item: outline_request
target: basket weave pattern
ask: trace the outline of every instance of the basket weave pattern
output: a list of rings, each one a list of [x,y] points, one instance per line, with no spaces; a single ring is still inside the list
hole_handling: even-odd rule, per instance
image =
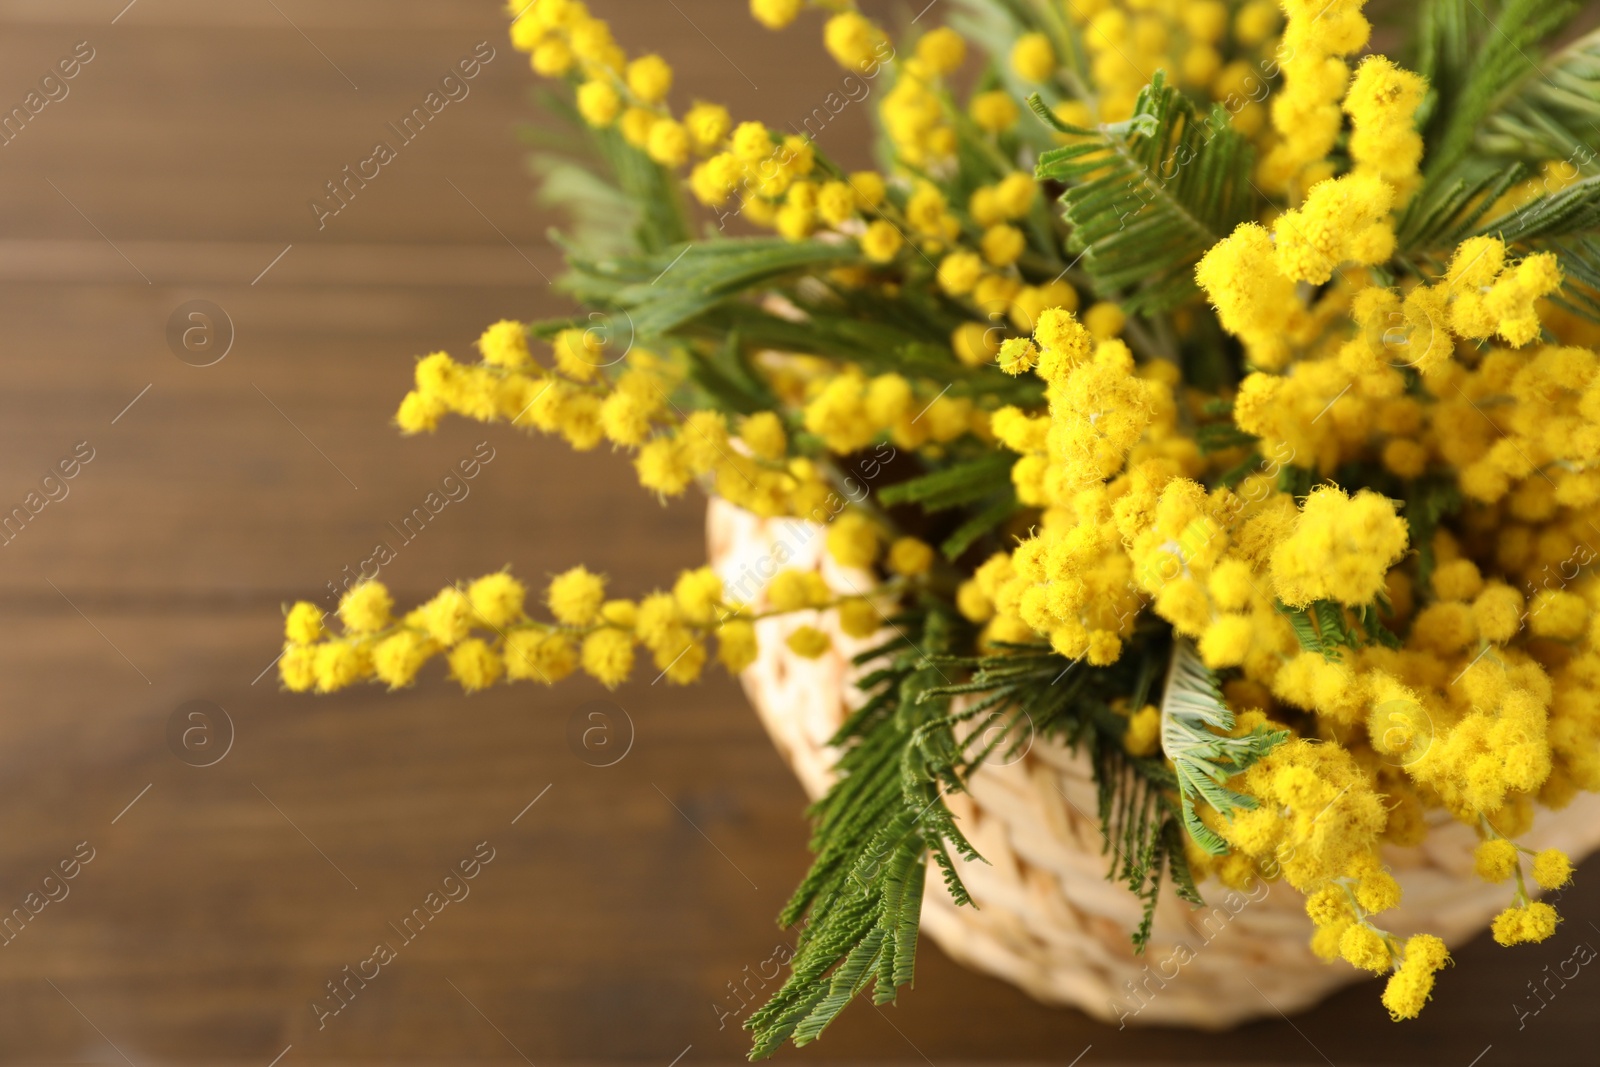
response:
[[[1307,948],[1311,929],[1300,895],[1282,884],[1261,884],[1247,894],[1211,882],[1200,887],[1207,906],[1195,909],[1164,891],[1146,953],[1135,956],[1128,937],[1140,920],[1141,905],[1123,885],[1109,881],[1089,762],[1057,742],[1038,737],[1025,754],[1006,765],[986,763],[972,775],[965,794],[948,795],[947,804],[986,863],[956,861],[976,907],[957,907],[937,875],[927,878],[922,927],[948,954],[977,970],[1003,978],[1044,1002],[1070,1005],[1111,1023],[1225,1028],[1255,1018],[1304,1009],[1363,976],[1346,964],[1324,964]],[[849,659],[868,643],[844,637],[828,615],[806,612],[757,622],[761,656],[741,677],[745,689],[775,744],[813,798],[829,787],[835,754],[825,743],[859,700]],[[1385,858],[1404,889],[1403,904],[1383,917],[1385,927],[1402,936],[1425,929],[1454,946],[1478,934],[1509,900],[1508,886],[1484,884],[1472,874],[1475,836],[1469,827],[1440,815],[1420,848],[1387,850]],[[710,559],[734,598],[758,602],[765,583],[780,568],[816,569],[837,592],[855,594],[870,588],[871,576],[840,567],[827,557],[819,527],[795,520],[764,520],[715,499],[708,512]],[[1584,794],[1560,812],[1541,812],[1526,846],[1563,848],[1576,860],[1600,846],[1600,795]],[[816,660],[801,659],[783,644],[788,632],[807,623],[834,635],[834,650]]]

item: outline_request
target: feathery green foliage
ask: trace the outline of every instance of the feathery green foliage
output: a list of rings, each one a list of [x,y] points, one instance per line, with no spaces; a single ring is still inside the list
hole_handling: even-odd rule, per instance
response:
[[[1196,293],[1192,269],[1206,250],[1255,213],[1257,197],[1249,180],[1254,153],[1220,106],[1202,118],[1193,104],[1158,72],[1138,98],[1132,118],[1086,130],[1060,122],[1036,93],[1028,104],[1049,126],[1082,140],[1043,152],[1036,167],[1036,177],[1066,185],[1060,199],[1070,228],[1069,250],[1082,253],[1081,265],[1103,297],[1116,298],[1131,312],[1150,313],[1168,310]]]
[[[1505,193],[1528,176],[1528,171],[1518,162],[1471,177],[1429,180],[1409,204],[1396,225],[1397,259],[1416,270],[1417,263],[1428,262],[1438,265],[1446,261],[1457,245],[1476,231],[1484,216]]]
[[[1190,640],[1175,637],[1162,705],[1162,750],[1171,761],[1181,797],[1183,827],[1201,848],[1214,855],[1223,855],[1229,850],[1223,838],[1200,821],[1195,805],[1200,799],[1225,816],[1238,809],[1254,809],[1256,800],[1227,787],[1225,781],[1249,767],[1287,737],[1287,732],[1258,726],[1240,738],[1225,736],[1236,727],[1234,715],[1228,708],[1212,671],[1204,665]]]
[[[1131,757],[1122,745],[1128,719],[1112,707],[1115,700],[1135,709],[1145,704],[1166,667],[1160,627],[1152,627],[1150,650],[1102,668],[1066,659],[1044,645],[1001,645],[985,656],[950,655],[962,624],[930,610],[895,620],[897,638],[857,659],[859,664],[882,663],[860,683],[870,699],[842,726],[832,743],[843,747],[838,781],[814,808],[813,867],[779,919],[788,925],[806,919],[790,977],[776,995],[745,1023],[755,1034],[752,1059],[767,1056],[787,1039],[800,1046],[814,1039],[870,983],[875,1004],[891,1001],[912,978],[923,874],[931,857],[958,903],[970,903],[951,856],[981,860],[961,834],[943,799],[985,761],[1015,762],[1042,738],[1069,745],[1090,757],[1097,786],[1096,817],[1103,831],[1109,878],[1124,883],[1144,904],[1144,919],[1132,936],[1136,949],[1145,946],[1161,889],[1169,881],[1184,900],[1201,902],[1184,854],[1180,780],[1159,756]],[[1212,767],[1249,765],[1241,747],[1263,753],[1285,735],[1261,731],[1244,740],[1207,735],[1220,751],[1207,757]]]
[[[1494,130],[1502,114],[1517,116],[1519,100],[1537,100],[1527,94],[1533,80],[1543,77],[1538,68],[1539,42],[1565,24],[1580,6],[1572,0],[1507,0],[1499,4],[1474,0],[1435,0],[1426,7],[1422,25],[1421,73],[1429,78],[1434,92],[1424,120],[1424,177],[1429,181],[1452,173],[1464,162],[1482,130]]]
[[[1434,534],[1443,519],[1456,513],[1462,507],[1463,499],[1455,479],[1447,474],[1433,473],[1414,481],[1407,493],[1404,512],[1410,533],[1410,541],[1418,554],[1418,584],[1425,585],[1430,581],[1435,564],[1433,542]]]
[[[885,506],[915,504],[926,516],[964,507],[964,516],[957,527],[949,532],[939,547],[946,559],[955,560],[983,537],[1002,525],[1018,512],[1020,506],[1010,476],[1010,471],[1017,459],[1012,452],[984,452],[972,458],[957,453],[946,466],[877,490],[878,501]]]
[[[1202,456],[1233,448],[1253,445],[1260,441],[1258,437],[1238,428],[1233,422],[1222,422],[1201,424],[1195,427],[1195,437]]]
[[[1550,300],[1592,321],[1600,322],[1600,236],[1586,234],[1563,241],[1551,241],[1547,247],[1557,254],[1564,277],[1563,289]]]
[[[972,762],[965,747],[956,740],[947,696],[931,696],[945,676],[928,656],[949,651],[957,623],[936,610],[894,619],[896,638],[858,658],[858,664],[883,663],[858,683],[870,699],[845,722],[831,742],[845,749],[837,767],[838,780],[814,807],[813,866],[779,917],[786,926],[807,918],[785,985],[744,1023],[753,1034],[752,1059],[768,1056],[788,1039],[798,1046],[813,1041],[856,995],[872,983],[876,1004],[894,1000],[897,988],[911,982],[927,857],[933,856],[957,902],[970,903],[950,855],[978,859],[943,802],[945,792],[959,788]],[[918,633],[920,644],[905,634]]]
[[[992,493],[997,480],[1008,481],[1011,468],[1017,460],[1014,453],[1002,451],[989,453],[882,489],[878,494],[880,501],[888,505],[917,503],[928,513],[959,506],[982,498]]]
[[[1165,668],[1165,644],[1154,632],[1152,645],[1105,668],[1067,659],[1043,645],[1000,645],[997,654],[949,659],[950,667],[971,673],[971,682],[939,688],[941,694],[969,696],[973,701],[962,718],[979,718],[997,738],[988,748],[1014,758],[1020,744],[1042,737],[1063,743],[1089,756],[1096,784],[1096,817],[1102,830],[1103,851],[1112,856],[1106,877],[1122,883],[1144,903],[1143,918],[1131,937],[1137,951],[1147,943],[1161,888],[1168,878],[1182,899],[1201,902],[1185,858],[1176,778],[1159,754],[1147,757],[1130,756],[1123,744],[1129,718],[1112,707],[1119,700],[1129,712],[1144,706]]]
[[[781,238],[737,238],[671,248],[607,260],[592,259],[570,249],[571,272],[562,283],[580,301],[626,311],[639,337],[663,337],[719,304],[790,275],[857,260],[860,252],[852,245],[840,245],[811,241],[791,242]]]
[[[1475,147],[1485,154],[1537,163],[1553,159],[1563,161],[1590,175],[1600,170],[1594,146],[1600,139],[1600,29],[1583,36],[1543,62],[1530,62],[1521,67],[1521,78],[1508,87],[1476,132]],[[1551,7],[1575,10],[1578,5],[1556,4]],[[1524,50],[1528,56],[1538,57],[1531,46]]]
[[[1276,608],[1290,623],[1302,648],[1321,655],[1330,660],[1337,661],[1345,649],[1354,649],[1373,644],[1396,648],[1400,646],[1400,639],[1382,623],[1382,615],[1391,613],[1387,597],[1380,596],[1375,604],[1352,610],[1328,600],[1316,601],[1304,608],[1292,608],[1279,602]]]
[[[571,246],[583,248],[593,255],[619,255],[641,250],[656,250],[687,239],[688,231],[681,194],[671,176],[641,153],[625,143],[615,131],[593,131],[582,121],[571,101],[555,93],[541,90],[535,97],[540,108],[555,122],[522,127],[522,138],[530,147],[529,168],[540,180],[537,196],[541,203],[566,213],[569,225],[563,239]]]
[[[1008,478],[994,492],[990,501],[961,523],[940,545],[940,550],[946,559],[954,561],[980,539],[1003,524],[1017,512],[1019,505],[1014,488]]]
[[[1496,236],[1508,244],[1526,244],[1600,229],[1600,175],[1585,179],[1558,191],[1544,195],[1483,226],[1480,232]]]

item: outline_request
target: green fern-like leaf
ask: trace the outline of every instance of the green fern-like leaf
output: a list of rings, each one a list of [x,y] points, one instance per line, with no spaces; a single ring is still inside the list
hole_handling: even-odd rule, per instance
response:
[[[687,347],[691,380],[706,396],[710,406],[727,413],[748,414],[775,408],[779,404],[769,385],[749,364],[738,330],[728,332],[723,343],[717,346]]]
[[[1600,322],[1600,235],[1588,234],[1558,241],[1548,242],[1545,247],[1556,254],[1564,276],[1562,289],[1550,299],[1577,314],[1596,322]]]
[[[1203,663],[1190,640],[1175,638],[1161,710],[1161,739],[1163,751],[1171,761],[1181,797],[1183,825],[1195,842],[1212,855],[1224,855],[1229,849],[1222,837],[1201,822],[1195,805],[1202,800],[1226,817],[1238,809],[1252,809],[1257,805],[1253,798],[1230,789],[1224,783],[1253,764],[1287,737],[1287,732],[1259,726],[1240,738],[1225,736],[1235,728],[1235,719],[1224,700],[1214,674]]]
[[[1425,588],[1430,581],[1435,562],[1433,543],[1434,534],[1443,519],[1455,513],[1462,507],[1463,500],[1454,475],[1440,473],[1428,473],[1407,486],[1404,514],[1409,530],[1409,539],[1418,554],[1417,583]]]
[[[530,147],[529,167],[541,180],[540,201],[564,211],[570,222],[564,242],[598,256],[654,252],[689,239],[689,228],[679,185],[671,174],[625,141],[615,129],[595,130],[581,119],[571,99],[543,90],[536,97],[539,108],[556,121],[522,128],[521,137]]]
[[[1036,169],[1037,177],[1067,186],[1060,199],[1071,231],[1070,250],[1082,253],[1081,264],[1102,296],[1119,298],[1129,310],[1148,314],[1172,308],[1196,293],[1192,268],[1206,250],[1256,213],[1257,197],[1249,178],[1254,153],[1245,139],[1233,130],[1226,110],[1218,107],[1205,117],[1158,72],[1138,98],[1132,118],[1086,130],[1061,123],[1036,94],[1029,105],[1048,124],[1081,140],[1042,153]]]
[[[1392,649],[1399,649],[1403,643],[1402,639],[1387,627],[1382,620],[1381,615],[1390,613],[1390,608],[1386,599],[1380,603],[1365,606],[1357,613],[1368,642]]]
[[[1542,196],[1484,225],[1480,232],[1498,237],[1508,244],[1529,244],[1600,229],[1600,174],[1578,182],[1564,189]]]
[[[1113,710],[1112,701],[1123,701],[1135,708],[1144,706],[1165,667],[1167,634],[1164,627],[1151,627],[1142,632],[1141,653],[1127,655],[1109,667],[1098,668],[1063,658],[1045,645],[1003,645],[993,655],[948,661],[953,668],[973,670],[971,682],[941,688],[939,692],[976,697],[961,717],[982,722],[993,740],[972,758],[983,759],[991,752],[1015,753],[1019,736],[1056,738],[1087,754],[1093,769],[1104,852],[1110,857],[1107,879],[1122,882],[1143,904],[1143,920],[1131,934],[1135,950],[1142,950],[1149,935],[1158,898],[1168,882],[1181,898],[1198,903],[1200,898],[1183,855],[1183,828],[1176,780],[1163,759],[1131,756],[1123,746],[1129,718]]]
[[[951,623],[939,613],[896,619],[897,634],[918,633],[921,641],[902,636],[857,658],[863,664],[886,658],[887,663],[858,683],[871,697],[841,728],[831,742],[842,747],[838,780],[814,807],[813,865],[779,918],[786,925],[807,919],[785,984],[744,1023],[753,1035],[751,1059],[766,1057],[788,1040],[799,1046],[816,1039],[852,1000],[873,984],[875,1003],[889,1002],[911,980],[925,873],[930,856],[939,864],[958,902],[968,899],[950,854],[971,860],[980,858],[955,825],[942,797],[957,788],[971,765],[954,736],[948,696],[935,693],[945,676],[923,652],[944,652],[951,641]]]
[[[1278,609],[1289,621],[1301,647],[1307,651],[1316,653],[1327,658],[1335,658],[1336,652],[1325,646],[1321,635],[1318,631],[1310,614],[1304,610],[1292,609],[1280,603]]]
[[[1381,617],[1392,612],[1386,596],[1380,594],[1377,602],[1350,610],[1330,600],[1318,600],[1303,608],[1292,608],[1280,602],[1276,604],[1277,611],[1288,619],[1302,648],[1318,654],[1331,661],[1340,660],[1344,649],[1354,649],[1373,644],[1395,649],[1402,645],[1401,638],[1388,629]]]
[[[1462,177],[1428,182],[1408,206],[1397,225],[1396,238],[1400,262],[1409,264],[1415,273],[1425,273],[1417,267],[1418,262],[1445,263],[1462,240],[1476,232],[1484,216],[1501,196],[1529,175],[1521,163],[1512,163],[1470,178]]]
[[[1016,514],[1019,506],[1014,489],[1007,481],[989,503],[977,509],[941,543],[940,550],[946,559],[954,561],[966,552],[974,543],[1000,526]]]
[[[1535,62],[1529,63],[1525,55],[1512,65],[1519,77],[1507,86],[1476,131],[1475,147],[1485,155],[1519,159],[1534,164],[1553,159],[1564,161],[1591,175],[1600,171],[1600,162],[1594,147],[1600,140],[1600,29],[1583,36],[1541,63],[1530,42],[1522,47]],[[1534,28],[1546,27],[1539,35],[1560,24],[1577,4],[1544,4],[1552,10]]]
[[[1195,438],[1202,456],[1238,447],[1255,445],[1259,440],[1257,436],[1242,430],[1232,423],[1204,423],[1195,427]]]
[[[1112,859],[1108,874],[1144,901],[1144,920],[1132,936],[1136,947],[1144,947],[1162,886],[1170,882],[1185,900],[1200,901],[1185,859],[1178,781],[1161,758],[1131,757],[1122,746],[1128,719],[1112,709],[1112,700],[1126,699],[1142,707],[1162,671],[1165,627],[1151,628],[1143,654],[1126,656],[1107,668],[1067,660],[1045,645],[1002,645],[977,658],[948,654],[956,623],[933,611],[894,621],[902,635],[858,657],[858,663],[883,663],[858,683],[870,698],[843,724],[831,742],[843,748],[837,782],[814,807],[813,865],[779,919],[787,925],[807,918],[785,985],[745,1023],[754,1035],[751,1058],[768,1056],[787,1040],[801,1046],[819,1037],[847,1005],[871,986],[874,1003],[889,1003],[913,978],[921,901],[928,866],[936,866],[957,904],[971,903],[955,861],[980,859],[961,833],[943,798],[986,760],[1017,758],[1041,737],[1055,738],[1088,753],[1097,778],[1098,814]]]
[[[568,249],[572,271],[562,285],[582,302],[625,311],[637,336],[647,339],[665,336],[721,304],[755,288],[801,272],[818,270],[859,259],[859,252],[852,244],[839,245],[813,241],[790,242],[780,238],[738,238],[685,245],[634,256],[600,260]]]
[[[534,152],[529,156],[529,167],[540,181],[538,197],[540,204],[564,213],[569,220],[565,236],[572,244],[600,255],[622,255],[636,250],[636,230],[643,218],[638,206],[622,191],[598,176],[593,169],[573,159],[549,152]]]
[[[1425,41],[1423,70],[1433,79],[1434,94],[1424,124],[1424,175],[1429,181],[1456,171],[1482,134],[1536,121],[1523,105],[1531,105],[1537,111],[1550,105],[1536,86],[1548,76],[1537,66],[1540,42],[1570,19],[1580,6],[1572,0],[1511,0],[1485,8],[1478,0],[1434,0],[1424,22]],[[1507,153],[1512,158],[1528,159],[1524,152],[1539,152],[1537,144]],[[1557,158],[1563,158],[1578,141],[1570,141]],[[1531,158],[1550,158],[1549,152]]]
[[[1093,718],[1099,723],[1090,751],[1097,789],[1097,813],[1103,829],[1105,851],[1113,856],[1108,878],[1120,881],[1144,903],[1141,921],[1130,937],[1136,952],[1147,946],[1162,888],[1168,881],[1181,899],[1197,904],[1202,901],[1184,856],[1182,817],[1176,777],[1162,759],[1130,756],[1122,743],[1127,720],[1109,713],[1109,707]],[[1143,707],[1159,674],[1159,641],[1141,656],[1140,671],[1127,698],[1129,708]],[[1118,729],[1105,729],[1106,722],[1115,722]]]
[[[951,508],[984,498],[994,491],[997,479],[1006,480],[1017,457],[1012,453],[1002,451],[951,465],[941,469],[886,488],[878,494],[881,501],[889,505],[916,503],[929,512]]]

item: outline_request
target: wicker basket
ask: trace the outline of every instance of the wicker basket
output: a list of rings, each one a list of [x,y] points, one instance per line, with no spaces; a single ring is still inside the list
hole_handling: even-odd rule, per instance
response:
[[[922,928],[947,952],[970,967],[1001,977],[1045,1002],[1071,1005],[1108,1022],[1224,1028],[1258,1017],[1301,1010],[1362,976],[1348,965],[1323,963],[1308,950],[1311,928],[1300,896],[1286,886],[1263,884],[1248,896],[1213,883],[1201,887],[1208,906],[1195,909],[1165,892],[1145,955],[1134,956],[1128,936],[1139,920],[1140,904],[1122,885],[1107,881],[1094,786],[1087,761],[1058,744],[1039,738],[1022,757],[1004,766],[985,764],[971,777],[968,793],[949,796],[949,806],[986,863],[962,863],[960,873],[978,907],[957,907],[937,876],[927,879]],[[842,636],[829,618],[807,612],[757,623],[762,653],[741,680],[777,747],[813,798],[828,788],[834,754],[825,744],[859,697],[848,659],[865,644]],[[1455,946],[1480,932],[1509,899],[1506,886],[1484,884],[1472,875],[1474,834],[1468,827],[1442,816],[1420,848],[1388,851],[1386,858],[1403,887],[1404,904],[1385,916],[1385,925],[1400,935],[1427,929]],[[709,557],[734,598],[758,601],[766,580],[783,567],[816,568],[838,592],[858,593],[870,586],[870,576],[838,567],[825,553],[819,527],[797,520],[762,520],[714,499],[708,514]],[[1542,812],[1524,843],[1534,847],[1561,847],[1576,859],[1600,847],[1600,795],[1584,794],[1560,812]],[[815,625],[834,634],[835,651],[813,662],[792,655],[782,638],[800,624]]]

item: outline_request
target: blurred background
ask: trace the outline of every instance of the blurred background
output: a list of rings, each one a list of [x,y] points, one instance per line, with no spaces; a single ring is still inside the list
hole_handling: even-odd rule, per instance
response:
[[[402,604],[510,563],[530,582],[580,561],[609,574],[619,595],[639,595],[703,559],[703,511],[693,498],[664,508],[639,490],[624,458],[455,420],[433,437],[402,439],[389,423],[418,354],[465,350],[488,322],[566,312],[549,282],[560,270],[517,127],[539,121],[524,57],[511,51],[497,0],[0,0],[0,109],[26,108],[0,139],[0,374],[0,613],[0,1063],[647,1063],[665,1067],[741,1060],[743,1018],[793,939],[773,918],[807,864],[804,798],[733,683],[718,672],[689,690],[635,680],[590,718],[604,692],[590,681],[499,689],[467,699],[437,676],[397,696],[369,687],[318,700],[279,693],[274,671],[284,601],[322,598],[387,544],[382,574]],[[1588,864],[1561,905],[1568,922],[1548,944],[1505,952],[1483,938],[1461,950],[1420,1022],[1392,1026],[1368,983],[1305,1015],[1215,1035],[1110,1028],[958,967],[924,941],[916,989],[893,1008],[856,1004],[806,1057],[812,1061],[1306,1064],[1594,1062],[1592,1016],[1600,975],[1549,981],[1582,942],[1600,946],[1600,865]],[[590,0],[629,49],[656,49],[675,63],[682,97],[705,96],[779,128],[801,121],[839,81],[810,19],[781,37],[760,30],[740,0]],[[480,73],[333,216],[310,206],[411,112],[458,62],[477,53]],[[864,108],[819,133],[828,153],[864,165],[869,136]],[[465,860],[478,875],[424,927],[399,928]],[[329,993],[384,940],[400,947],[375,980]],[[426,525],[399,528],[434,493]],[[476,477],[444,481],[473,458]]]

